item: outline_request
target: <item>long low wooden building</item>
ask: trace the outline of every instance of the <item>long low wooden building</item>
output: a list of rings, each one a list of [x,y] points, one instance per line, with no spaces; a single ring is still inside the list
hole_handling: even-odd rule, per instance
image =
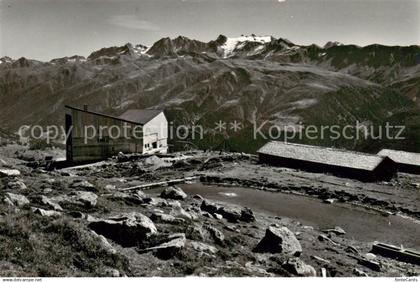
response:
[[[386,156],[381,156],[331,148],[273,141],[267,143],[257,151],[261,163],[297,169],[311,172],[326,173],[330,173],[337,176],[352,178],[367,182],[374,181],[389,180],[396,174],[397,170],[396,163]]]
[[[394,150],[386,149],[382,149],[377,155],[389,157],[391,159],[397,164],[398,171],[401,172],[409,173],[414,174],[420,174],[420,153],[415,153],[403,151]]]

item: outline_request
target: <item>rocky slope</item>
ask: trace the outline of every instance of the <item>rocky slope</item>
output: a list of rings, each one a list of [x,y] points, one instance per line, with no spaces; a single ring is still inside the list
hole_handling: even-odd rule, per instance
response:
[[[326,276],[330,277],[367,276],[419,276],[419,266],[371,253],[373,240],[379,240],[385,236],[388,243],[418,249],[420,244],[416,231],[420,226],[415,220],[399,217],[400,221],[394,226],[396,212],[419,219],[419,202],[411,200],[418,191],[419,176],[401,175],[391,183],[362,183],[353,180],[283,169],[259,166],[250,155],[207,152],[185,152],[163,156],[121,156],[97,164],[51,171],[30,167],[12,156],[0,163],[0,276],[131,276]],[[323,226],[315,222],[307,223],[304,218],[289,217],[280,212],[274,213],[252,206],[238,205],[243,199],[239,194],[251,191],[265,193],[269,198],[279,196],[289,197],[291,193],[305,194],[315,199],[295,196],[295,200],[309,199],[319,207],[308,212],[316,215],[329,208],[341,209],[341,213],[330,214],[328,218],[337,217],[341,219],[340,227],[327,220]],[[183,188],[162,186],[161,182],[193,176],[211,185],[202,190],[201,196],[188,190],[201,183],[178,184]],[[223,202],[210,198],[211,190],[223,186],[226,192]],[[341,215],[349,210],[354,212],[357,208],[349,203],[363,203],[369,209],[359,209],[357,217],[346,218]],[[375,219],[373,226],[363,225],[365,218]],[[3,170],[17,170],[21,174],[9,175]],[[359,222],[363,232],[352,229]],[[144,185],[144,189],[129,189],[140,185]],[[250,190],[251,187],[272,191]],[[144,190],[153,184],[155,189]]]
[[[307,125],[354,124],[358,121],[378,126],[388,122],[407,126],[406,140],[397,142],[390,141],[364,140],[357,142],[345,140],[318,140],[314,143],[372,151],[384,146],[419,151],[419,85],[420,81],[419,46],[406,47],[373,45],[362,47],[329,42],[324,48],[315,45],[301,46],[284,39],[255,35],[230,38],[221,35],[214,41],[202,42],[181,36],[175,39],[163,38],[150,47],[129,44],[119,47],[104,48],[94,52],[86,58],[78,56],[55,59],[49,62],[41,62],[23,58],[15,60],[5,57],[0,60],[0,116],[3,126],[12,131],[24,124],[63,124],[64,104],[79,106],[89,104],[97,111],[118,115],[129,108],[163,108],[174,124],[196,125],[201,123],[208,131],[208,138],[195,143],[203,147],[218,148],[227,134],[213,131],[216,122],[221,119],[228,123],[237,120],[245,127],[239,132],[228,131],[232,150],[253,152],[264,140],[250,142],[252,123],[259,125],[265,121],[270,125],[301,127]],[[310,140],[298,140],[302,142],[314,142]]]

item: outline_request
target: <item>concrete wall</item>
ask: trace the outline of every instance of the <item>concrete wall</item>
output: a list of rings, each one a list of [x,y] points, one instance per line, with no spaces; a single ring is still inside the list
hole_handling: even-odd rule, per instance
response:
[[[144,142],[143,147],[144,153],[166,153],[168,150],[168,145],[167,141],[168,137],[168,123],[166,118],[163,112],[162,112],[146,124],[143,126]]]

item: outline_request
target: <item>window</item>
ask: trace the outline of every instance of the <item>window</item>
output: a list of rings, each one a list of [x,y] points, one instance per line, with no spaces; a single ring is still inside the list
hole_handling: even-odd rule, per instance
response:
[[[156,149],[157,147],[157,142],[153,142],[152,145],[153,149]]]

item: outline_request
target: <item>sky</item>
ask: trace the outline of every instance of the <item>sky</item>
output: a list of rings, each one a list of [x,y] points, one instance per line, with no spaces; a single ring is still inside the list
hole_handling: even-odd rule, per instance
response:
[[[329,41],[337,41],[347,44],[367,45],[375,43],[387,45],[420,45],[420,0],[135,0],[0,0],[0,57],[7,56],[15,59],[23,57],[45,61],[65,56],[80,55],[87,56],[92,52],[104,47],[119,46],[128,42],[149,46],[163,37],[176,37],[180,35],[204,41],[216,39],[219,34],[235,37],[245,34],[271,35],[277,38],[286,38],[297,44],[308,45],[314,43],[322,46]]]

